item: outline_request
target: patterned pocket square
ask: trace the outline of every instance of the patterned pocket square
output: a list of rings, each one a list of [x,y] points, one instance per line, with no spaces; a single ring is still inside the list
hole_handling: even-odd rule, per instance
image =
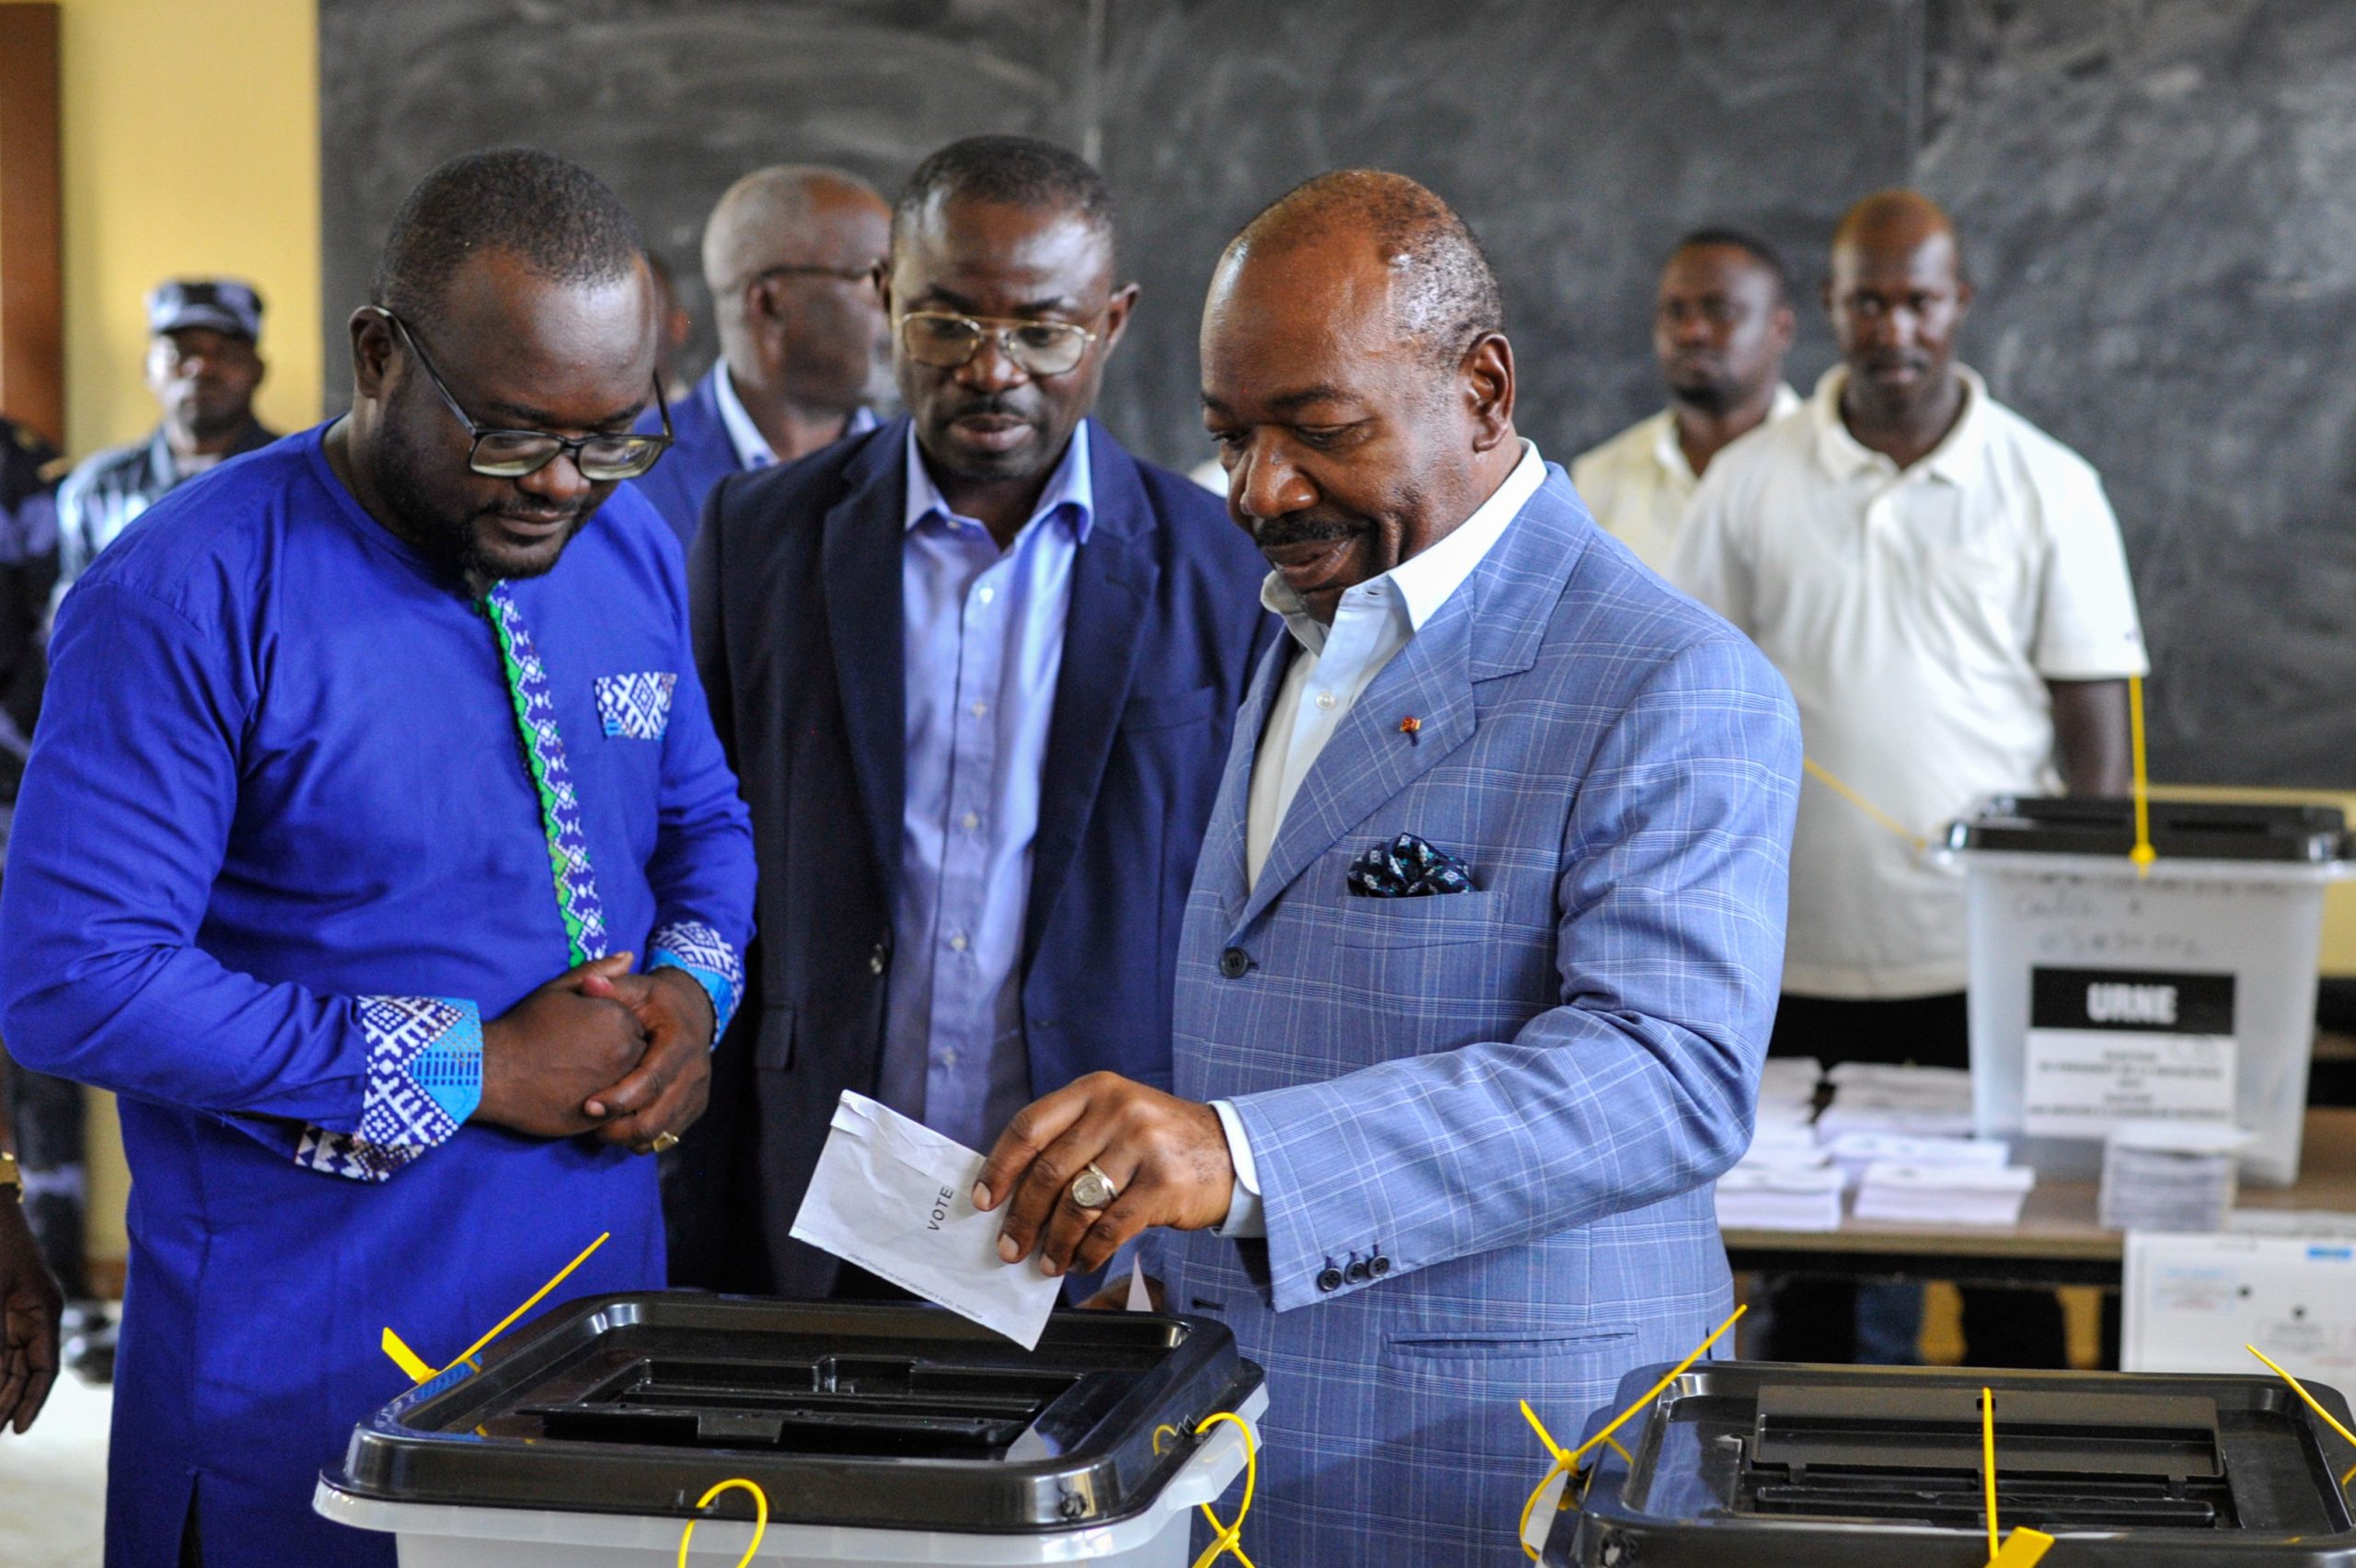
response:
[[[673,693],[678,677],[674,672],[645,672],[597,677],[595,694],[603,732],[609,738],[660,741],[666,732]]]
[[[1392,898],[1459,894],[1472,891],[1471,868],[1462,859],[1439,849],[1415,835],[1401,834],[1389,844],[1367,850],[1353,860],[1345,877],[1348,893],[1360,896]]]

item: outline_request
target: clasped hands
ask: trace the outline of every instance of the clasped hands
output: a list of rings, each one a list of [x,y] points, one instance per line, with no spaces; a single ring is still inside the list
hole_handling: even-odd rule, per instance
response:
[[[709,1095],[710,1055],[716,1021],[710,997],[686,971],[670,966],[633,974],[633,954],[623,952],[588,962],[537,987],[499,1018],[484,1022],[482,1095],[473,1118],[545,1138],[593,1134],[602,1140],[648,1154],[661,1134],[679,1135],[704,1112]]]
[[[1123,1244],[1150,1226],[1199,1230],[1223,1222],[1234,1192],[1235,1170],[1218,1115],[1209,1105],[1184,1100],[1111,1073],[1098,1071],[1037,1101],[1015,1115],[988,1154],[972,1198],[984,1213],[1005,1205],[999,1251],[1005,1262],[1015,1264],[1037,1251],[1043,1274],[1052,1276],[1103,1268]],[[1092,1164],[1113,1182],[1118,1195],[1103,1209],[1081,1209],[1073,1200],[1071,1183]]]

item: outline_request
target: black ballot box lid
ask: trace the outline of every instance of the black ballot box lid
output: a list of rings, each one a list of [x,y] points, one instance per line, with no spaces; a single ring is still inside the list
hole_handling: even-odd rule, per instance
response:
[[[732,1491],[704,1512],[695,1502],[717,1480],[742,1477],[759,1483],[776,1522],[976,1532],[1030,1532],[1115,1521],[1144,1510],[1205,1440],[1195,1429],[1210,1413],[1239,1409],[1264,1379],[1216,1320],[1144,1313],[1057,1310],[1033,1352],[953,1313],[925,1305],[796,1302],[667,1291],[589,1297],[548,1313],[480,1355],[479,1371],[456,1366],[402,1396],[354,1430],[333,1488],[379,1501],[687,1517],[753,1516],[750,1498]]]
[[[2153,848],[2163,858],[2308,864],[2330,862],[2349,858],[2343,813],[2336,807],[2315,804],[2261,804],[2153,801],[2147,806]],[[1981,801],[1970,814],[1950,824],[1945,842],[1948,849],[2126,857],[2136,846],[2134,802],[2123,797],[1998,795]]]
[[[2356,1568],[2356,1519],[2339,1477],[2356,1458],[2280,1378],[2252,1376],[2043,1372],[1718,1362],[1691,1368],[1614,1435],[1625,1454],[1605,1447],[1585,1494],[1553,1518],[1542,1561],[1554,1568],[1982,1568],[1987,1561],[1981,1389],[1993,1389],[1999,1527],[2032,1527],[2058,1539],[2047,1561],[2084,1568]],[[1612,1404],[1588,1423],[1591,1432],[1642,1396],[1669,1368],[1631,1372]],[[2349,1411],[2339,1393],[2311,1382],[2307,1390],[2345,1424]]]

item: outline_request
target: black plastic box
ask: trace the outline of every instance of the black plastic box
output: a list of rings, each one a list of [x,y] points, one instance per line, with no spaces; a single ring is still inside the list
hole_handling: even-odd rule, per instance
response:
[[[2356,1568],[2356,1519],[2337,1477],[2356,1463],[2356,1452],[2318,1420],[2275,1378],[1825,1366],[1721,1361],[1692,1368],[1615,1435],[1634,1462],[1605,1447],[1583,1497],[1574,1495],[1553,1521],[1542,1562],[1555,1568],[1978,1568],[1987,1563],[1979,1390],[1994,1389],[1999,1524],[2036,1528],[2058,1538],[2046,1568],[2188,1568],[2225,1563],[2262,1568]],[[1612,1404],[1588,1421],[1590,1434],[1646,1392],[1668,1367],[1629,1373]],[[2310,1383],[2309,1391],[2345,1423],[2348,1407],[2338,1392]]]
[[[854,1527],[1020,1534],[1121,1519],[1144,1510],[1203,1441],[1194,1429],[1209,1413],[1240,1409],[1264,1380],[1260,1368],[1239,1358],[1228,1329],[1210,1320],[1137,1313],[1057,1311],[1032,1353],[954,1314],[926,1306],[789,1302],[676,1292],[589,1297],[546,1315],[483,1355],[480,1373],[450,1372],[403,1396],[355,1429],[332,1489],[376,1501],[695,1518],[697,1495],[719,1474],[750,1478],[767,1493],[772,1519]],[[749,1501],[739,1492],[716,1503],[714,1516],[751,1517]]]

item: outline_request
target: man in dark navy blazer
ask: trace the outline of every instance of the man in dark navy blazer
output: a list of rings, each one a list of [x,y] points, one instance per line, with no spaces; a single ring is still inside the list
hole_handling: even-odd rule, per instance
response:
[[[780,165],[756,170],[736,180],[716,203],[702,237],[702,269],[711,296],[721,356],[690,393],[669,409],[674,440],[663,461],[634,484],[688,545],[711,487],[727,475],[793,460],[838,439],[875,428],[870,405],[886,385],[886,340],[875,274],[887,245],[889,206],[872,186],[847,171],[816,166]],[[659,410],[649,409],[638,428],[651,433],[662,429]]]
[[[676,1283],[809,1297],[889,1294],[877,1281],[788,1236],[842,1089],[855,1089],[980,1149],[1028,1100],[1100,1069],[1168,1087],[1175,942],[1240,696],[1273,629],[1258,601],[1265,563],[1214,499],[1183,477],[1133,458],[1087,415],[1138,294],[1116,281],[1110,198],[1097,171],[1065,150],[1027,138],[981,137],[953,144],[921,165],[895,206],[884,293],[906,417],[787,466],[722,479],[709,501],[689,568],[698,664],[755,822],[761,881],[745,1005],[715,1065],[714,1110],[675,1159],[667,1197]]]

